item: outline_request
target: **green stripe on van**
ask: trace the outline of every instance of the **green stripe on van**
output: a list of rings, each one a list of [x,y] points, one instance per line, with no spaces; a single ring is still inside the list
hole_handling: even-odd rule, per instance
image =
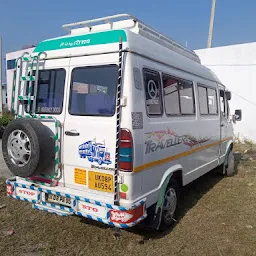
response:
[[[125,31],[123,30],[111,30],[113,31],[100,32],[92,34],[73,36],[55,39],[43,41],[37,45],[37,46],[34,51],[35,52],[40,52],[47,51],[64,49],[71,48],[86,46],[97,45],[113,43],[119,42],[120,41],[120,37],[122,37],[123,42],[127,42],[127,37]]]

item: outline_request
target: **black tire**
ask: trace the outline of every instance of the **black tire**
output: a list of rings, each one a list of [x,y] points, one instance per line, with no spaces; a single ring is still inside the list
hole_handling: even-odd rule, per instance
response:
[[[4,159],[8,167],[13,174],[17,176],[25,178],[30,176],[39,174],[43,174],[47,168],[53,163],[54,159],[55,149],[54,145],[53,134],[49,128],[43,125],[40,121],[32,119],[16,119],[11,122],[7,127],[4,132],[2,140],[2,150]],[[27,163],[23,166],[19,166],[12,161],[11,157],[8,152],[8,139],[11,133],[17,130],[24,132],[27,136],[30,141],[30,151],[31,153]]]
[[[175,223],[176,219],[177,207],[179,200],[179,192],[180,194],[179,186],[176,180],[172,178],[171,178],[165,192],[165,198],[167,194],[170,190],[173,192],[175,192],[176,199],[176,203],[175,208],[172,215],[168,220],[165,215],[166,214],[164,208],[166,202],[165,201],[167,200],[164,200],[163,210],[162,211],[161,218],[161,222],[159,227],[159,231],[163,231],[169,228]]]
[[[6,127],[2,126],[0,128],[0,139],[2,139],[5,128]]]
[[[230,149],[227,156],[227,164],[224,166],[225,170],[225,174],[227,177],[231,177],[235,175],[236,174],[235,163],[234,153],[232,149]]]
[[[157,203],[156,203],[147,208],[147,218],[140,223],[139,226],[144,229],[152,230],[156,230],[160,232],[162,232],[166,230],[172,226],[173,225],[175,221],[174,221],[176,216],[177,204],[176,205],[176,209],[171,219],[171,221],[166,222],[163,216],[164,213],[161,208],[158,208],[156,213],[156,211]],[[177,197],[177,203],[178,203],[180,192],[179,186],[176,180],[172,178],[171,178],[165,192],[169,190],[168,189],[172,188],[175,190]]]

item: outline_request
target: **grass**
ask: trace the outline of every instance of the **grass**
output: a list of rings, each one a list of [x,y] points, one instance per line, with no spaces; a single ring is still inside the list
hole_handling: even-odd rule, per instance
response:
[[[182,194],[179,211],[179,218],[173,228],[163,233],[144,231],[138,227],[128,230],[122,230],[120,237],[115,236],[114,229],[104,225],[74,216],[62,217],[31,209],[31,204],[7,198],[4,181],[0,181],[0,206],[6,204],[5,208],[0,209],[0,255],[36,256],[41,255],[129,255],[183,255],[210,255],[240,255],[256,255],[256,161],[246,160],[237,161],[238,171],[236,176],[229,178],[224,178],[213,171],[185,187]],[[236,146],[236,151],[244,152],[248,146]],[[14,228],[15,234],[8,236],[5,231]],[[250,150],[250,156],[256,155],[256,151]]]

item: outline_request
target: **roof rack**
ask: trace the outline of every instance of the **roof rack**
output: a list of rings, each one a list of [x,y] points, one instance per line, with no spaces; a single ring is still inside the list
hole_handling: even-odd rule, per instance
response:
[[[116,15],[108,16],[100,18],[72,23],[63,25],[62,28],[70,32],[73,29],[82,28],[80,27],[88,28],[90,33],[92,31],[94,26],[105,24],[110,24],[110,29],[114,29],[113,28],[114,23],[127,20],[134,20],[133,26],[125,27],[131,29],[137,26],[138,29],[135,31],[145,37],[180,54],[186,57],[199,63],[201,63],[200,59],[194,51],[187,48],[178,43],[172,39],[156,31],[147,25],[146,25],[141,21],[133,16],[129,14],[118,14]]]
[[[64,24],[62,27],[62,28],[67,30],[70,31],[72,27],[73,28],[77,27],[79,26],[92,28],[93,24],[95,25],[97,24],[98,26],[100,22],[103,22],[107,24],[111,24],[112,25],[115,21],[120,20],[125,20],[121,18],[126,18],[134,20],[134,22],[138,21],[138,19],[137,19],[131,15],[127,14],[118,14],[116,15],[108,16],[100,18],[89,20],[78,22],[68,24]]]

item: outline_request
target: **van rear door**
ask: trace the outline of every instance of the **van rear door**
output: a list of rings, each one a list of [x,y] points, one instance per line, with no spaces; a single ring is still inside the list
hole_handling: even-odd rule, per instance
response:
[[[91,63],[99,57],[82,57],[71,59],[71,76],[69,96],[69,103],[67,107],[64,128],[64,154],[65,186],[85,191],[94,194],[94,198],[98,195],[98,201],[102,197],[110,197],[113,201],[114,197],[114,173],[115,159],[116,137],[116,120],[115,105],[118,74],[118,66],[115,64],[105,64],[97,65]]]

